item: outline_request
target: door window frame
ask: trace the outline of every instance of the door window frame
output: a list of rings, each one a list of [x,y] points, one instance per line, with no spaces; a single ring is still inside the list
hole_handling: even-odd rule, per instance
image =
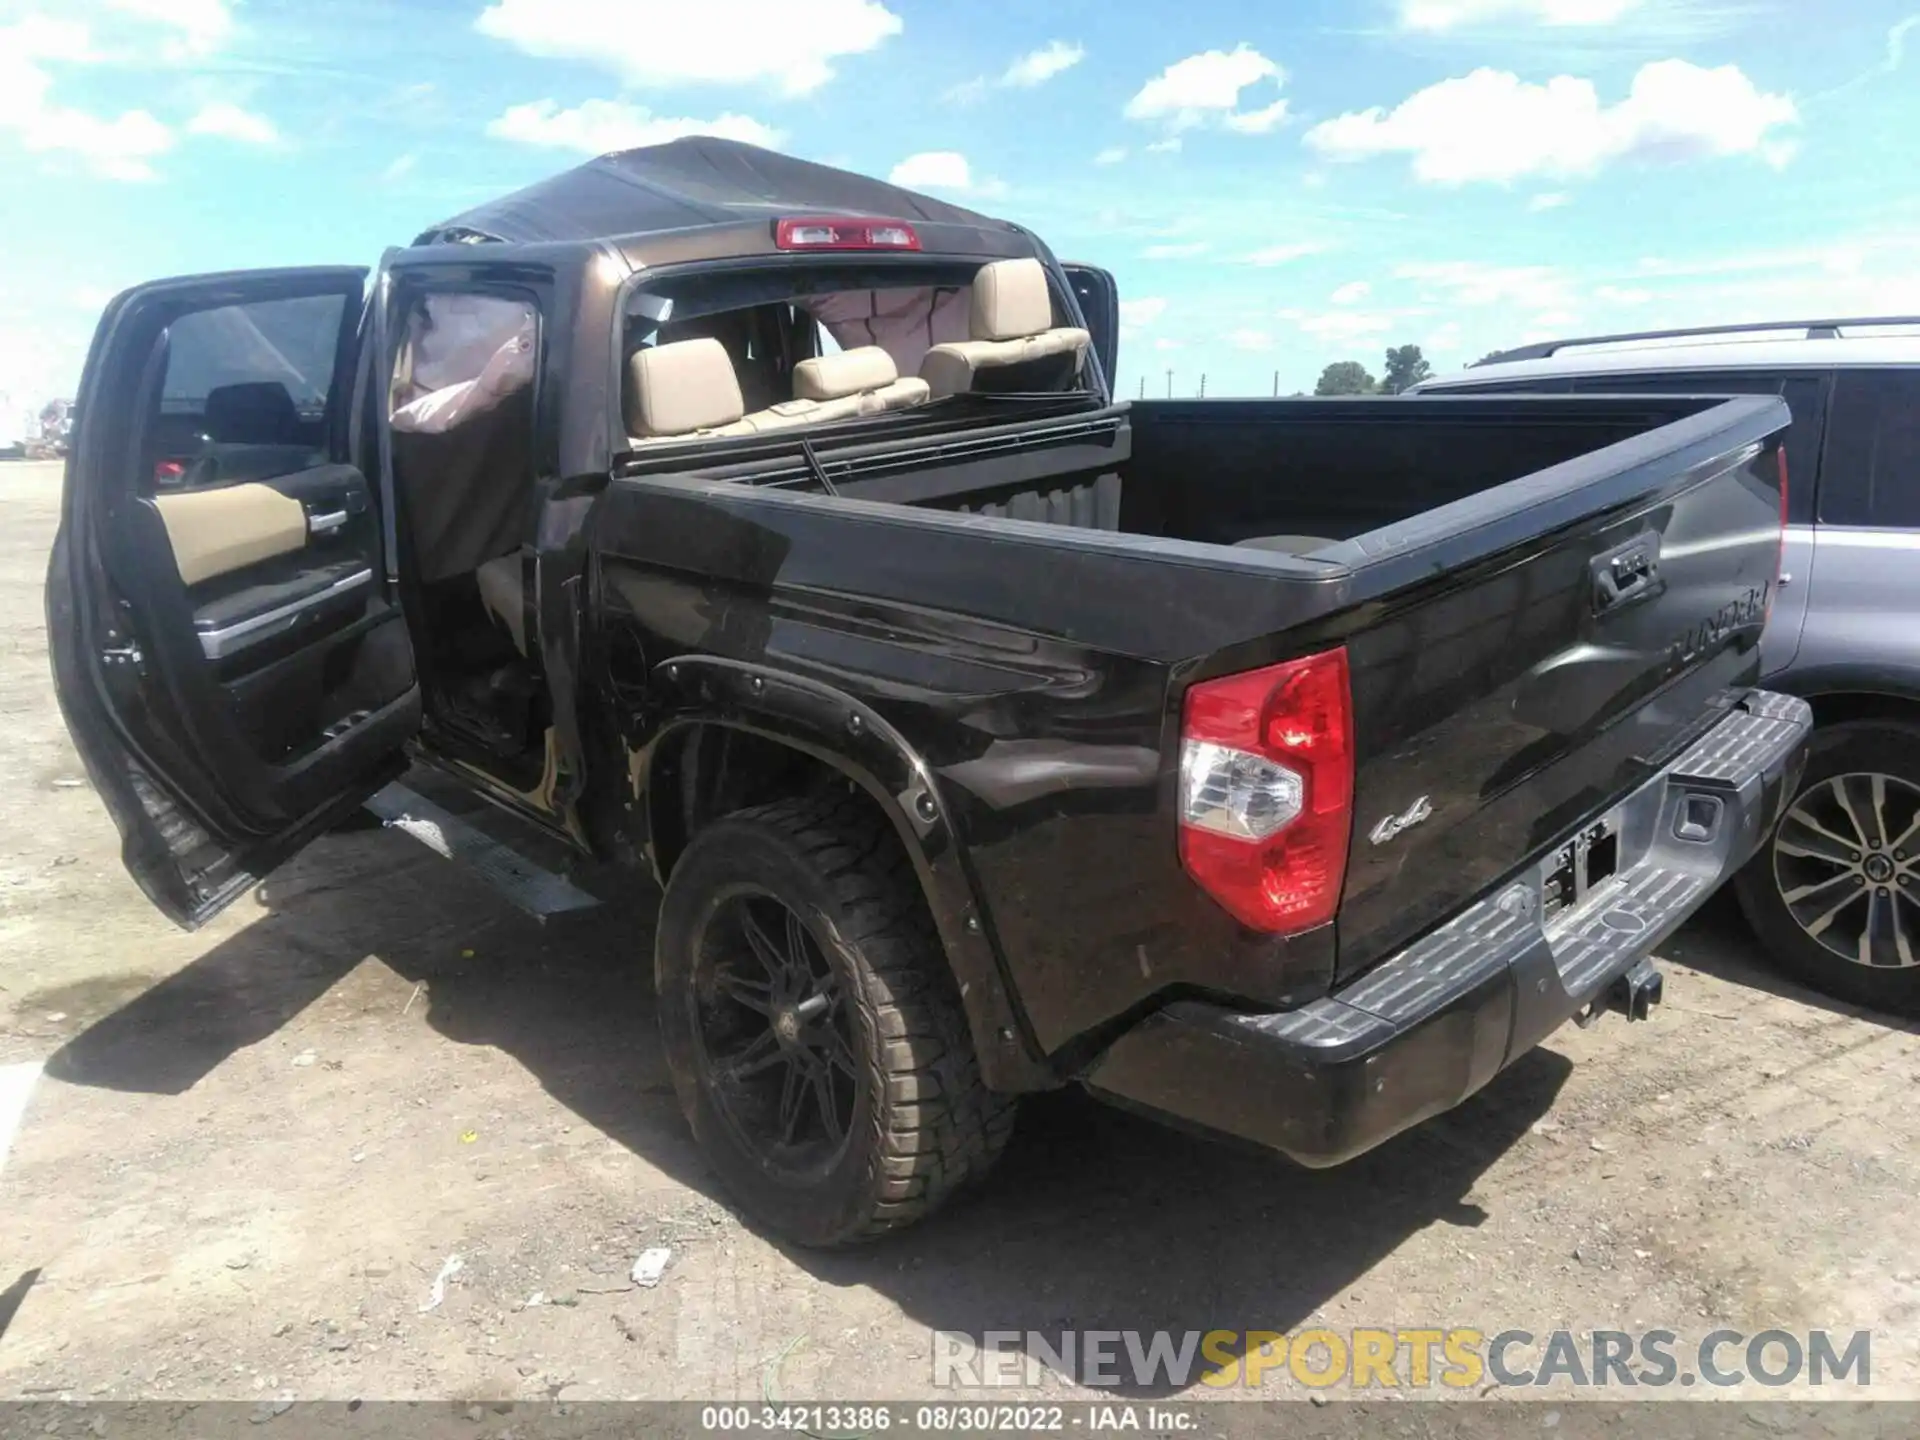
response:
[[[1823,498],[1859,507],[1861,513],[1857,517],[1828,518],[1822,508],[1817,523],[1823,528],[1884,531],[1905,534],[1920,531],[1920,523],[1903,523],[1874,515],[1868,507],[1872,493],[1835,488],[1823,492]],[[1897,374],[1909,377],[1909,383],[1920,388],[1920,366],[1913,365],[1841,366],[1835,373],[1831,395],[1835,407],[1843,400],[1845,387],[1849,379],[1877,379]],[[1822,438],[1821,467],[1824,473],[1840,434],[1829,425]],[[1917,466],[1911,483],[1920,488],[1920,466]],[[1873,419],[1877,425],[1885,411],[1885,406],[1876,409]],[[1913,506],[1916,515],[1920,515],[1920,499]]]

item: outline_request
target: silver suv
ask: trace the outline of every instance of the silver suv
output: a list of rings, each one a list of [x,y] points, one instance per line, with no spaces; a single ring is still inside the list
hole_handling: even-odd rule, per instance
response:
[[[1734,882],[1742,908],[1777,963],[1822,991],[1856,1002],[1910,1012],[1920,1010],[1920,317],[1755,324],[1561,340],[1497,353],[1466,371],[1419,385],[1422,392],[1779,394],[1794,416],[1786,444],[1790,508],[1780,586],[1761,648],[1765,685],[1809,699],[1818,724],[1804,781],[1771,840]]]

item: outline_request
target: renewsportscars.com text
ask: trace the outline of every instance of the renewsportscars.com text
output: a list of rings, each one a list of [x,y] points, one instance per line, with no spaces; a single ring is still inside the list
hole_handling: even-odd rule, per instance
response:
[[[1279,1387],[1422,1390],[1549,1386],[1632,1388],[1834,1385],[1863,1389],[1871,1384],[1871,1333],[1715,1330],[1693,1340],[1669,1330],[1524,1331],[1417,1327],[1393,1329],[1306,1329],[1288,1334],[1270,1331],[1038,1331],[932,1332],[932,1381],[938,1387],[1037,1387],[1050,1375],[1092,1387],[1146,1386]]]

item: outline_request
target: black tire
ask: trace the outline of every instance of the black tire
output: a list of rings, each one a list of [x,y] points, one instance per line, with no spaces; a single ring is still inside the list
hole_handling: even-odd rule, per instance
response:
[[[1778,828],[1736,878],[1735,889],[1744,914],[1778,967],[1820,992],[1857,1004],[1899,1013],[1920,1013],[1920,830],[1905,834],[1896,856],[1894,841],[1920,819],[1920,727],[1895,721],[1874,720],[1843,723],[1815,732],[1804,776]],[[1870,915],[1881,916],[1868,950],[1880,963],[1861,963],[1856,933],[1868,929]],[[1849,893],[1859,896],[1817,936],[1809,932],[1832,905],[1844,903]],[[1852,817],[1868,840],[1854,851],[1832,843],[1856,833]],[[1834,860],[1811,858],[1804,850],[1807,845],[1834,849]],[[1874,814],[1872,776],[1880,776],[1881,814]],[[1795,816],[1796,810],[1830,834],[1810,833]],[[1848,859],[1859,855],[1858,876],[1850,876]],[[1852,811],[1834,808],[1844,795]],[[1797,914],[1787,895],[1799,895]]]
[[[664,1049],[683,1112],[722,1181],[751,1219],[802,1246],[831,1247],[870,1241],[922,1218],[989,1170],[1011,1134],[1015,1103],[985,1089],[960,1000],[909,860],[894,834],[860,797],[828,795],[790,799],[733,813],[697,835],[672,871],[659,916],[655,966]],[[791,1160],[792,1121],[783,1137],[756,1133],[746,1092],[739,1055],[768,1037],[786,1049],[774,1011],[793,1027],[792,1010],[774,1003],[761,1023],[736,1002],[733,966],[739,943],[727,949],[729,906],[756,906],[775,901],[803,925],[814,948],[801,947],[837,997],[826,1023],[851,1044],[846,1085],[852,1096],[838,1153],[831,1152],[833,1099],[823,1090],[810,1122],[820,1133],[812,1164]],[[711,1038],[721,1012],[768,1033],[736,1051],[732,1067],[715,1061]],[[786,1115],[784,1087],[776,1105]]]

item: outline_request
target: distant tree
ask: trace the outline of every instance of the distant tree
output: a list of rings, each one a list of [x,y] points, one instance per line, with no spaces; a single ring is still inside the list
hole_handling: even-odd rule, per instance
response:
[[[1418,345],[1408,344],[1387,349],[1385,353],[1384,373],[1379,389],[1388,394],[1400,394],[1432,375],[1432,369]]]
[[[1313,392],[1317,396],[1342,396],[1376,394],[1377,382],[1361,363],[1352,361],[1330,363],[1323,371]]]
[[[1501,352],[1496,350],[1489,352],[1472,363],[1472,366],[1468,367],[1483,365],[1495,360]]]

